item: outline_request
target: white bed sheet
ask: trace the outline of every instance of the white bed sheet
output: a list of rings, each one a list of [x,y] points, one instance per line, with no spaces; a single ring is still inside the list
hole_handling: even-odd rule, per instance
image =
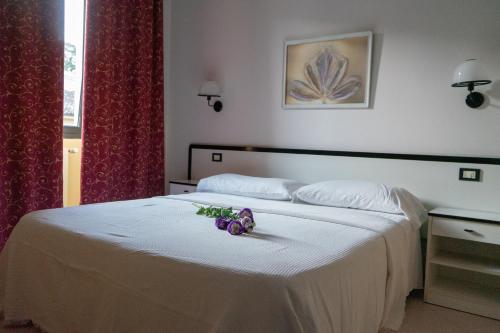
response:
[[[381,327],[397,329],[403,320],[405,299],[410,289],[421,286],[421,270],[418,234],[404,216],[328,207],[312,206],[210,193],[193,194],[92,205],[35,212],[25,216],[15,229],[0,257],[0,304],[7,322],[31,320],[50,332],[321,332],[376,332]],[[254,209],[257,226],[253,235],[232,236],[215,228],[212,219],[196,215],[193,202]]]

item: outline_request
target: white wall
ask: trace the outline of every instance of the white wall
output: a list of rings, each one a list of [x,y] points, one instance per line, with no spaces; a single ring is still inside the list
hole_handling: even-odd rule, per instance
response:
[[[170,0],[172,5],[166,8],[166,17],[170,25],[166,37],[167,77],[166,114],[167,168],[170,177],[186,177],[188,144],[195,143],[244,144],[301,148],[500,157],[500,0],[467,1],[461,0],[306,0]],[[296,39],[370,30],[375,33],[372,73],[372,100],[370,108],[355,110],[282,110],[281,105],[283,42],[287,39]],[[487,95],[487,106],[480,110],[469,109],[465,104],[466,88],[450,88],[450,81],[454,67],[466,58],[478,58],[484,63],[495,84],[478,88]],[[205,100],[196,96],[199,85],[206,78],[216,79],[222,84],[224,108],[219,115],[208,107]]]

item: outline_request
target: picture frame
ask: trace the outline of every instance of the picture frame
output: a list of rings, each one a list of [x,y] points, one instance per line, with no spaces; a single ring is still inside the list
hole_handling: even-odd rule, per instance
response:
[[[342,109],[369,108],[373,34],[370,30],[362,32],[325,36],[325,37],[296,40],[288,40],[284,42],[282,95],[282,109]]]

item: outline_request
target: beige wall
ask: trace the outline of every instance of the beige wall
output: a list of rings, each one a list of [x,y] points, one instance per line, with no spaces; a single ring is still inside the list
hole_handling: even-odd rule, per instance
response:
[[[80,205],[80,181],[81,159],[81,139],[64,139],[63,148],[63,168],[64,184],[63,199],[65,207],[72,206]]]

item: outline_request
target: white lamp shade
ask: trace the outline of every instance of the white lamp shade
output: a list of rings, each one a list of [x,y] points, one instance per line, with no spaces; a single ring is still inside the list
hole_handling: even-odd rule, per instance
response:
[[[221,94],[221,90],[217,82],[213,81],[205,81],[201,86],[199,90],[199,95],[202,96],[218,96],[218,98]]]
[[[491,82],[488,77],[485,71],[482,67],[480,63],[475,59],[470,59],[463,62],[455,69],[453,77],[452,86],[459,87],[466,86],[470,83],[477,85],[486,84]]]

